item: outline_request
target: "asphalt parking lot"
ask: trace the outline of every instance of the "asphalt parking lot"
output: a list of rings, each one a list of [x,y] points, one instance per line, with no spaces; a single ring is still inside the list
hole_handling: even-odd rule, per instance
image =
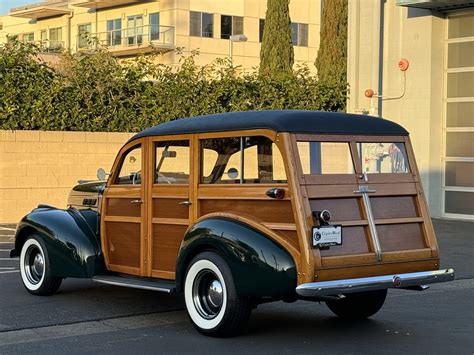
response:
[[[199,335],[187,319],[182,297],[96,284],[88,280],[66,279],[58,294],[50,297],[39,297],[28,294],[22,286],[18,269],[18,259],[9,259],[8,252],[12,247],[13,226],[0,226],[0,354],[35,353],[55,354],[110,353],[287,353],[437,353],[474,354],[474,223],[434,220],[442,255],[442,267],[456,268],[457,280],[450,283],[433,285],[430,290],[422,292],[398,290],[390,292],[382,310],[369,320],[353,322],[343,321],[333,316],[324,304],[301,301],[293,304],[277,303],[262,305],[253,313],[246,333],[239,337],[228,339],[214,339]]]

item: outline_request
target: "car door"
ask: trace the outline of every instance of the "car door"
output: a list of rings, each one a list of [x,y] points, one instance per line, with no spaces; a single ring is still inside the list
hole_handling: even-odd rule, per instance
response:
[[[177,255],[184,235],[190,224],[193,206],[191,196],[191,180],[193,168],[192,150],[193,146],[191,135],[152,137],[149,145],[150,167],[148,178],[150,185],[147,195],[148,215],[148,233],[149,237],[148,254],[150,262],[147,271],[149,276],[165,279],[174,279]]]
[[[124,146],[119,153],[114,164],[111,175],[108,180],[106,189],[104,193],[101,210],[102,214],[101,233],[102,237],[101,242],[107,268],[112,271],[136,275],[146,275],[147,256],[146,251],[146,211],[145,196],[146,180],[141,178],[146,176],[146,139],[139,139],[131,142]]]

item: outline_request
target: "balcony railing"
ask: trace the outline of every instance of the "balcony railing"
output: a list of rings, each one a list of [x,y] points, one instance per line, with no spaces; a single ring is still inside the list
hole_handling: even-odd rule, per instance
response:
[[[164,52],[174,49],[174,27],[166,26],[159,26],[150,25],[143,26],[97,33],[98,34],[81,34],[77,36],[76,47],[77,51],[97,49],[97,46],[106,46],[114,55],[130,55],[155,51]]]

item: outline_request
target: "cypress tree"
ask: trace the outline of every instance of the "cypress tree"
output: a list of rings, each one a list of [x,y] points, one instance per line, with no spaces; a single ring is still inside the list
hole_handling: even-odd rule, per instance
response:
[[[260,54],[260,73],[274,73],[291,72],[294,61],[294,52],[292,42],[289,9],[289,0],[267,0],[267,8],[262,42]]]
[[[315,63],[317,70],[319,80],[326,81],[341,83],[347,83],[347,40],[348,18],[348,0],[335,0],[323,1],[322,18],[320,36],[320,45]]]

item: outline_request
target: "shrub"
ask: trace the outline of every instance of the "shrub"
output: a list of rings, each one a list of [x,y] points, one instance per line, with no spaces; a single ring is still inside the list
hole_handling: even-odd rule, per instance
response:
[[[293,72],[270,75],[259,75],[257,70],[239,75],[239,68],[232,67],[228,60],[220,59],[204,67],[198,67],[194,60],[197,53],[181,57],[180,66],[176,68],[159,63],[155,55],[141,56],[120,64],[104,47],[91,54],[61,54],[61,63],[53,70],[40,59],[39,48],[12,39],[0,51],[0,129],[78,130],[83,131],[123,131],[134,132],[156,124],[180,118],[212,113],[247,110],[279,109],[344,110],[347,92],[346,85],[325,84],[319,82],[304,65]]]

